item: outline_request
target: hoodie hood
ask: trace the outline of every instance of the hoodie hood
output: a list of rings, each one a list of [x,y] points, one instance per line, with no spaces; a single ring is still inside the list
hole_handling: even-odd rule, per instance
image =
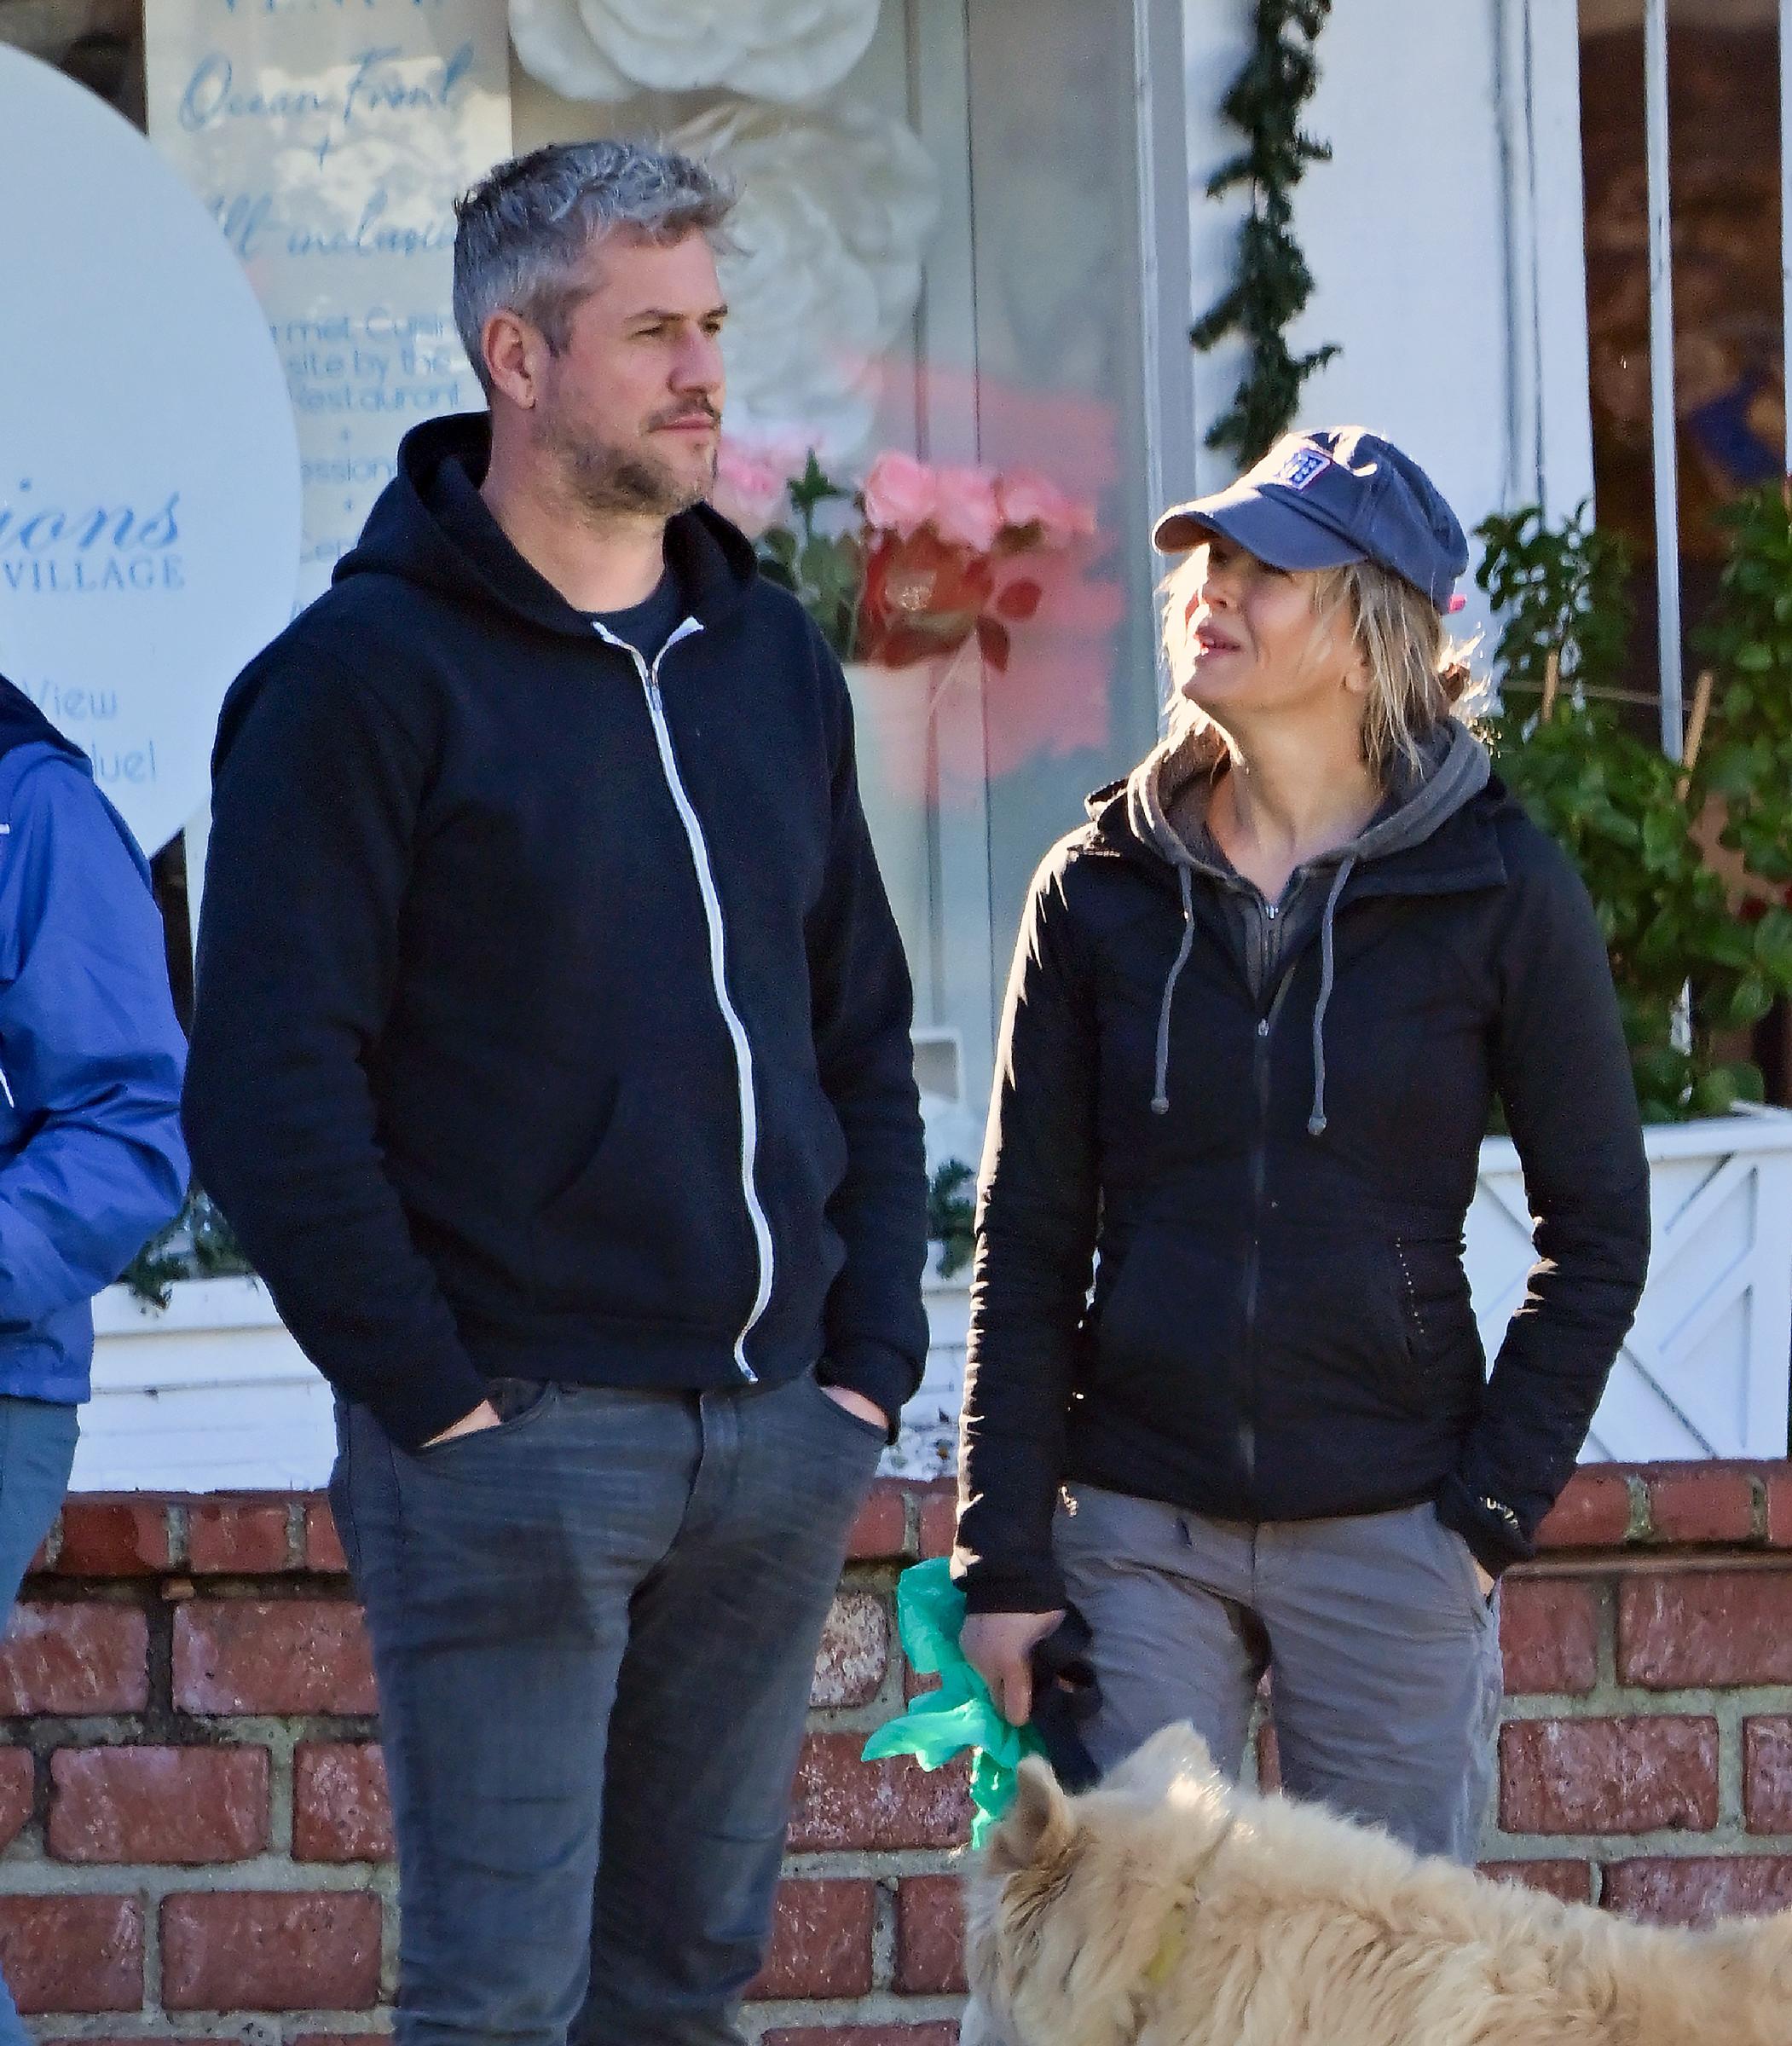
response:
[[[442,592],[459,600],[497,606],[541,629],[589,639],[591,625],[511,544],[478,494],[491,451],[489,415],[483,413],[448,415],[422,423],[408,432],[399,448],[396,476],[377,499],[358,542],[334,569],[332,583],[369,573],[384,574]],[[666,558],[688,610],[708,627],[738,609],[757,574],[754,548],[743,534],[705,504],[671,517],[666,527]]]
[[[1428,839],[1487,786],[1492,772],[1487,749],[1466,726],[1450,718],[1425,736],[1416,763],[1402,763],[1383,804],[1356,838],[1306,864],[1309,870],[1333,870],[1320,921],[1321,982],[1312,1023],[1314,1094],[1307,1129],[1316,1138],[1326,1130],[1324,1026],[1335,977],[1334,930],[1337,909],[1345,886],[1357,866],[1413,848]],[[1193,781],[1204,777],[1209,786],[1225,758],[1223,743],[1208,725],[1155,748],[1124,784],[1125,820],[1137,842],[1167,862],[1176,874],[1184,922],[1182,939],[1166,974],[1159,1009],[1152,1111],[1168,1113],[1170,1030],[1176,986],[1193,948],[1194,929],[1192,876],[1198,873],[1234,890],[1245,886],[1202,827],[1199,843],[1191,847],[1171,824],[1171,806]]]
[[[1487,786],[1492,770],[1485,746],[1468,727],[1452,717],[1434,728],[1420,743],[1417,764],[1401,762],[1383,804],[1356,838],[1309,863],[1315,868],[1360,864],[1410,849],[1426,840]],[[1205,777],[1210,782],[1224,761],[1223,746],[1208,725],[1187,734],[1178,743],[1162,743],[1141,762],[1124,783],[1127,820],[1136,837],[1171,864],[1235,882],[1236,876],[1215,856],[1186,842],[1170,820],[1172,807],[1192,781]]]
[[[0,676],[0,755],[31,744],[44,744],[55,748],[91,773],[90,756],[59,731],[22,690]]]

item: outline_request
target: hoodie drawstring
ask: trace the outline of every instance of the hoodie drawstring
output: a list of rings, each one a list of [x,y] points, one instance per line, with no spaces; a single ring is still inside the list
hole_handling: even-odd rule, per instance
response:
[[[1325,1085],[1324,1021],[1334,982],[1334,914],[1341,893],[1356,863],[1356,854],[1349,853],[1340,862],[1324,908],[1321,932],[1321,985],[1314,1014],[1313,1035],[1315,1085],[1312,1109],[1307,1125],[1309,1135],[1316,1137],[1323,1134],[1327,1125],[1324,1103]]]
[[[1192,951],[1194,932],[1190,872],[1188,865],[1178,864],[1177,870],[1183,917],[1183,930],[1179,947],[1166,979],[1161,1002],[1157,1035],[1154,1089],[1150,1107],[1154,1114],[1162,1115],[1168,1113],[1167,1080],[1171,1018],[1175,988]]]

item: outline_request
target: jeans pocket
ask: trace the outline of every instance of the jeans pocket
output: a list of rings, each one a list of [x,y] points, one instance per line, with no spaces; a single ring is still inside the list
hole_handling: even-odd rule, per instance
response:
[[[807,1386],[835,1421],[845,1425],[882,1449],[888,1442],[888,1431],[884,1425],[870,1421],[847,1408],[833,1397],[812,1369],[804,1375]]]
[[[414,1461],[431,1465],[469,1454],[483,1445],[487,1450],[506,1443],[512,1438],[529,1430],[558,1405],[560,1388],[552,1381],[497,1378],[489,1382],[487,1396],[500,1417],[497,1425],[419,1447],[405,1453]]]
[[[1491,1619],[1496,1610],[1497,1585],[1493,1592],[1484,1592],[1480,1582],[1479,1566],[1469,1543],[1457,1530],[1448,1527],[1432,1513],[1433,1521],[1456,1563],[1463,1586],[1472,1610],[1483,1620]]]

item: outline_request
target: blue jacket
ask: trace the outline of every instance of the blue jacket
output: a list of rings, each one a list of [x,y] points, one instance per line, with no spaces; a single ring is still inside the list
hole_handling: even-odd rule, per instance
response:
[[[0,1394],[73,1404],[88,1397],[93,1339],[90,1298],[117,1277],[149,1235],[179,1211],[188,1168],[178,1116],[185,1046],[171,1005],[161,926],[142,854],[93,779],[87,758],[61,737],[23,694],[0,679]]]

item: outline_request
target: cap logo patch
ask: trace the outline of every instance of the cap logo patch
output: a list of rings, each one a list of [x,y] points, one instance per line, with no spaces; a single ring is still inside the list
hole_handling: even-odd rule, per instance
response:
[[[1297,491],[1304,491],[1332,465],[1330,458],[1317,448],[1309,445],[1292,450],[1270,481]]]

